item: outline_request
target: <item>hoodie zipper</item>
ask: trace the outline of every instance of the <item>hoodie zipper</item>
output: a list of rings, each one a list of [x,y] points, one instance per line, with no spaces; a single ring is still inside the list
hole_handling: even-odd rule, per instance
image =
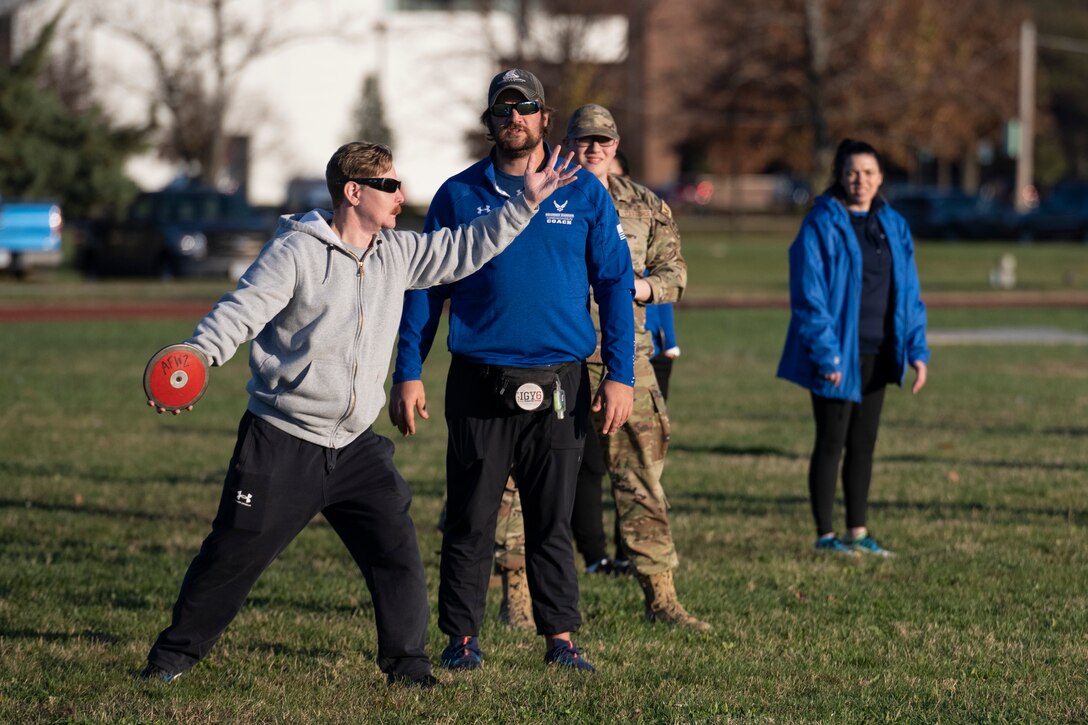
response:
[[[356,262],[357,268],[357,325],[354,338],[351,381],[350,400],[348,408],[344,414],[338,421],[332,432],[330,443],[331,447],[335,447],[336,438],[344,422],[351,416],[354,411],[356,403],[355,385],[358,372],[358,350],[363,328],[363,295],[362,284],[364,276],[363,266],[365,255],[371,251],[368,249],[362,257],[357,257],[350,252],[344,250]]]

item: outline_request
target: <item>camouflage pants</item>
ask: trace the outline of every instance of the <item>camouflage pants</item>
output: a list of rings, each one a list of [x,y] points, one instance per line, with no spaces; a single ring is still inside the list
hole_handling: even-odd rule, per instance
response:
[[[512,570],[526,568],[525,550],[525,534],[521,503],[513,477],[508,477],[499,506],[495,534],[495,563],[498,570]]]
[[[620,431],[600,438],[605,455],[618,516],[623,547],[639,574],[650,575],[675,569],[679,564],[667,516],[668,502],[661,482],[670,429],[666,407],[649,360],[640,356],[635,359],[636,380],[634,405],[630,418]],[[501,570],[524,567],[524,534],[519,501],[514,481],[509,479],[503,494],[496,531],[496,564]],[[603,380],[604,365],[588,363],[591,390],[595,391]],[[603,422],[603,414],[594,414],[594,423],[599,435]]]

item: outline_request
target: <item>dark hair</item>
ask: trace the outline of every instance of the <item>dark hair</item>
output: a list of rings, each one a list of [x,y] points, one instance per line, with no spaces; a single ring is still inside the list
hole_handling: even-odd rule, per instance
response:
[[[630,169],[628,159],[622,150],[617,149],[614,159],[618,164],[621,170],[621,175],[625,177],[630,176]]]
[[[855,155],[870,155],[875,159],[880,172],[884,174],[884,163],[883,159],[873,146],[863,141],[846,138],[839,145],[836,150],[833,162],[831,182],[824,192],[843,201],[847,196],[846,191],[842,184],[841,180],[847,159]]]

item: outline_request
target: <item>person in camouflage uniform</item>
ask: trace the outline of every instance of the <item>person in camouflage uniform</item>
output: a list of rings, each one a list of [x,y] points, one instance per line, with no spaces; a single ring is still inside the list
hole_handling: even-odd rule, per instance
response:
[[[607,187],[618,211],[636,271],[647,270],[646,277],[636,278],[634,307],[636,334],[635,371],[636,378],[634,408],[626,424],[615,434],[599,437],[612,484],[623,546],[632,563],[646,599],[646,619],[680,625],[707,632],[712,626],[688,613],[678,600],[672,575],[679,563],[668,520],[668,503],[661,481],[670,432],[667,410],[650,361],[653,354],[652,338],[645,328],[645,304],[675,302],[681,297],[687,281],[687,267],[681,253],[679,233],[668,205],[647,188],[626,178],[607,173],[618,147],[619,135],[610,111],[594,103],[576,109],[569,122],[565,144],[575,151],[577,160]],[[517,510],[516,484],[509,480],[497,530],[496,564],[506,583],[517,580],[518,557],[517,526],[501,518]],[[592,386],[599,384],[605,372],[599,349],[587,360]],[[520,601],[509,587],[503,589],[508,621],[513,625],[525,618],[512,609]],[[595,419],[598,434],[602,421]]]

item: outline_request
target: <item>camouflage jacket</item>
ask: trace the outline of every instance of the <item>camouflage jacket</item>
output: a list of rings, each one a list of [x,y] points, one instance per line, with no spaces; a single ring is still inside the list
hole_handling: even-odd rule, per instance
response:
[[[687,282],[687,265],[681,254],[681,243],[678,229],[669,206],[648,188],[625,177],[611,175],[608,188],[615,205],[628,243],[636,278],[644,274],[652,289],[651,299],[645,302],[634,302],[636,346],[636,357],[651,357],[653,353],[652,339],[645,328],[645,303],[671,303],[681,299]],[[598,333],[598,348],[588,362],[601,362],[599,345],[600,333],[596,302],[592,306],[593,317]]]

